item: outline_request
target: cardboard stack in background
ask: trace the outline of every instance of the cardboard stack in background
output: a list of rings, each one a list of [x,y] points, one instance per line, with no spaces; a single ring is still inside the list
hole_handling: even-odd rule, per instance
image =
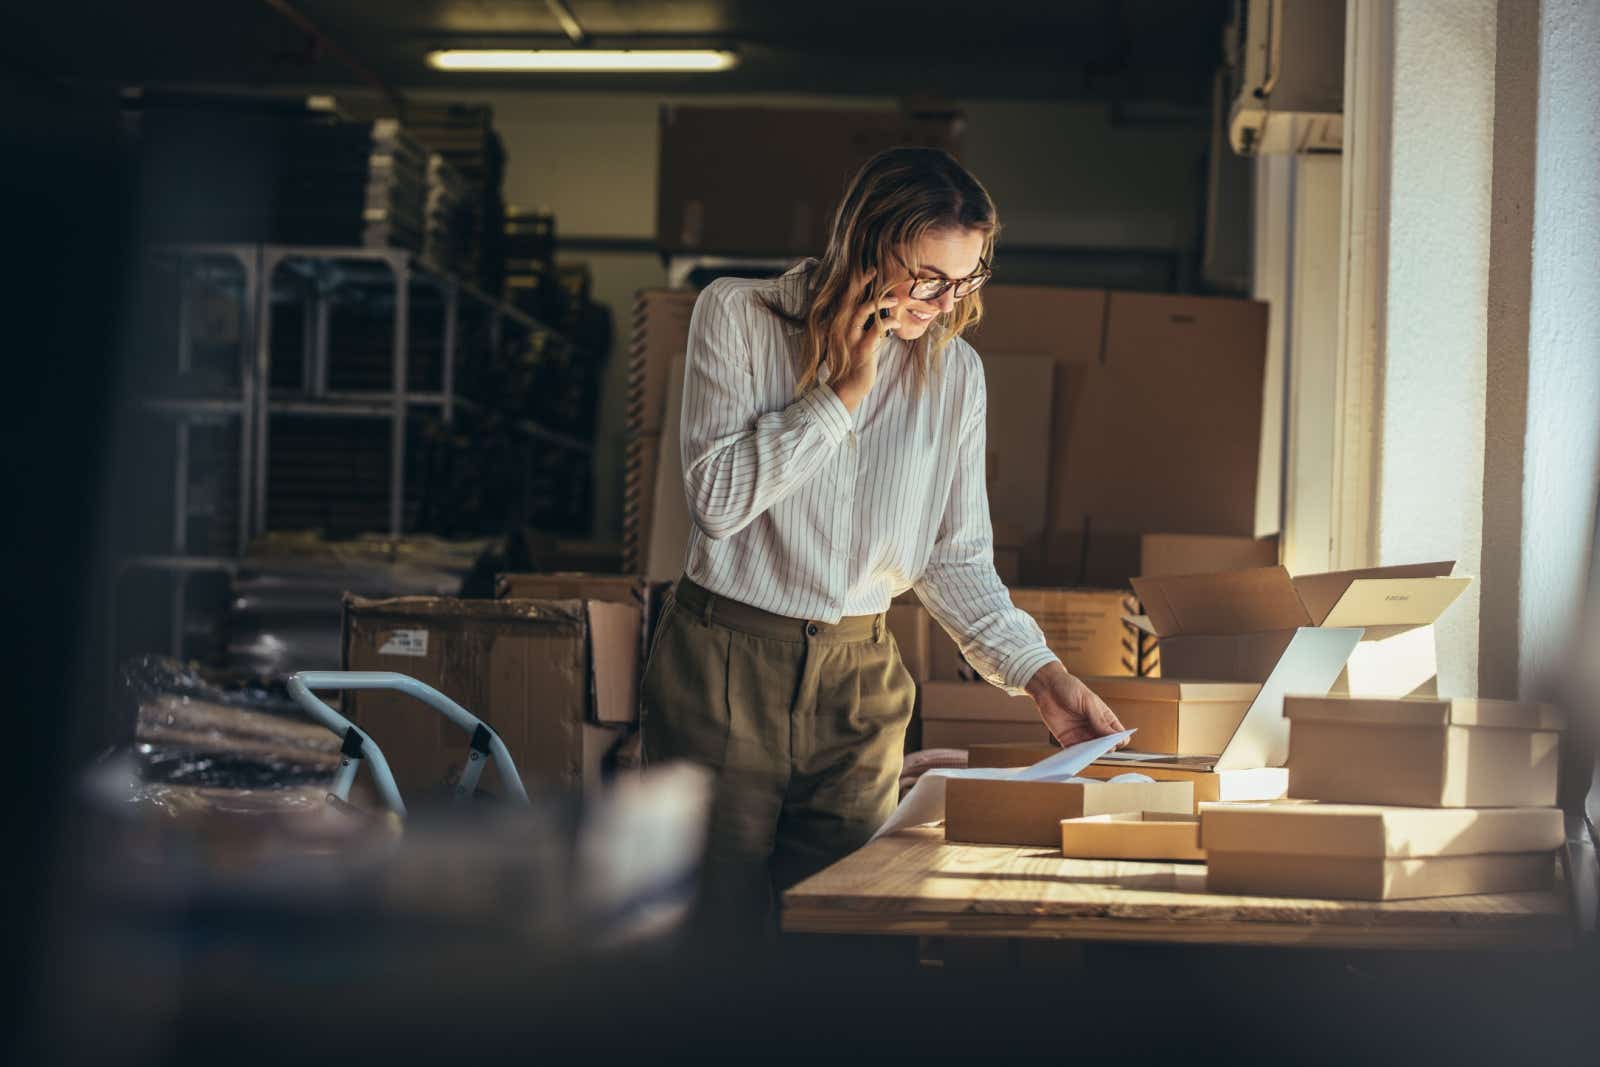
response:
[[[1202,812],[1202,842],[1209,856],[1208,888],[1220,892],[1382,899],[1542,890],[1552,885],[1558,849],[1566,838],[1556,799],[1560,722],[1548,706],[1500,701],[1419,697],[1395,699],[1288,696],[1284,708],[1291,727],[1288,764],[1290,795],[1317,803],[1262,807],[1255,811],[1220,807]]]
[[[1259,534],[1256,518],[1267,305],[1249,300],[995,284],[984,289],[985,320],[967,337],[985,360],[1048,356],[1055,368],[1048,469],[1039,472],[1045,495],[1046,528],[1040,541],[1024,550],[1022,581],[1030,585],[1123,587],[1140,569],[1141,537],[1158,533],[1253,539]]]
[[[664,105],[661,109],[656,241],[661,253],[692,254],[717,253],[744,256],[814,256],[826,245],[833,214],[850,178],[876,151],[896,145],[923,145],[943,148],[958,156],[963,117],[951,108],[926,108],[915,111],[741,107],[703,107]]]
[[[699,291],[693,290],[645,289],[636,294],[630,334],[623,505],[624,569],[631,573],[642,573],[651,534],[661,443],[672,364],[684,358],[693,306]]]
[[[424,596],[371,600],[347,594],[344,602],[343,667],[347,670],[398,671],[434,687],[489,724],[505,741],[529,791],[586,788],[597,785],[604,762],[636,722],[641,616],[638,606],[590,598],[477,600]],[[345,711],[383,750],[403,792],[435,790],[457,777],[468,755],[468,734],[427,706],[401,693],[375,690],[345,693]],[[495,793],[499,787],[493,766],[486,769],[482,788]]]
[[[910,592],[898,597],[891,609],[890,628],[919,687],[918,710],[910,736],[919,740],[922,748],[952,747],[964,748],[974,744],[1010,742],[1048,742],[1049,736],[1030,697],[1012,697],[982,681],[964,659],[954,641]],[[1133,631],[1123,619],[1136,605],[1126,593],[1110,590],[1011,589],[1013,602],[1037,620],[1051,649],[1075,674],[1133,674],[1137,662]]]

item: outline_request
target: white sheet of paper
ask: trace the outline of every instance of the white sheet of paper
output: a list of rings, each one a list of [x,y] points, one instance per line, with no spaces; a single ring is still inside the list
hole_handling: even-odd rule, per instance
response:
[[[1040,781],[1071,781],[1082,770],[1136,732],[1129,730],[1087,741],[1063,750],[1027,768],[934,769],[923,774],[873,838],[902,829],[944,819],[946,780],[951,777]]]

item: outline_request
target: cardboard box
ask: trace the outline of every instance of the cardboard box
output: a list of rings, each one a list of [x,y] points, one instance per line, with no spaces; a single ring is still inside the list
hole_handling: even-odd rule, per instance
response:
[[[887,613],[887,623],[890,633],[894,638],[902,660],[911,676],[919,685],[929,680],[929,653],[932,622],[926,610],[918,603],[902,603],[897,599],[890,607]]]
[[[503,738],[529,790],[576,787],[594,784],[590,775],[618,730],[636,719],[640,609],[596,600],[471,600],[421,596],[371,600],[347,594],[344,603],[343,664],[345,669],[398,671],[434,687],[489,724]],[[467,758],[468,736],[460,728],[416,700],[395,692],[375,690],[345,693],[347,713],[382,749],[402,790],[434,789],[458,775]],[[486,771],[482,786],[493,792],[498,786],[492,764]]]
[[[1134,578],[1133,586],[1148,615],[1134,622],[1159,636],[1163,676],[1217,680],[1265,681],[1300,627],[1365,628],[1361,641],[1332,690],[1387,697],[1432,691],[1437,672],[1432,624],[1471,582],[1469,577],[1448,577],[1454,563],[1445,562],[1291,577],[1283,567],[1259,568],[1215,574]]]
[[[1548,854],[1459,856],[1406,860],[1336,857],[1296,857],[1293,864],[1273,855],[1207,852],[1207,890],[1214,893],[1334,899],[1396,900],[1495,893],[1533,892],[1552,888],[1556,859]]]
[[[669,371],[665,426],[662,434],[655,472],[654,499],[651,510],[648,538],[643,543],[645,547],[643,573],[649,581],[673,581],[683,574],[691,524],[684,482],[680,438],[680,415],[682,408],[684,361],[681,357],[673,362]]]
[[[626,406],[626,426],[631,435],[660,435],[664,426],[670,367],[675,360],[685,359],[692,312],[699,290],[643,289],[635,294],[629,346],[629,371]]]
[[[1310,804],[1206,808],[1202,815],[1201,843],[1208,856],[1208,889],[1217,892],[1378,900],[1546,889],[1552,884],[1556,850],[1565,840],[1563,816],[1556,808],[1439,809]]]
[[[1109,706],[1127,728],[1138,730],[1137,745],[1139,751],[1199,755],[1219,755],[1262,687],[1255,683],[1188,681],[1172,679],[1086,677],[1082,679]]]
[[[647,603],[647,585],[638,575],[612,575],[571,572],[552,573],[508,573],[496,575],[496,599],[583,599],[630,605],[644,611]]]
[[[991,844],[1030,845],[1058,849],[1061,841],[1061,821],[1089,815],[1141,811],[1188,813],[1193,809],[1193,787],[1187,782],[1131,783],[1089,783],[967,778],[951,778],[945,788],[945,836],[948,841]]]
[[[967,663],[954,640],[945,629],[930,617],[928,631],[928,664],[929,680],[937,682],[979,682],[977,672]]]
[[[653,517],[656,475],[660,451],[660,441],[657,435],[630,437],[625,448],[623,487],[623,566],[628,573],[643,573]]]
[[[1255,499],[1258,485],[1267,320],[1267,306],[1257,301],[993,284],[984,290],[985,318],[969,338],[983,357],[1049,355],[1056,364],[1045,538],[1039,571],[1029,579],[1041,583],[1120,586],[1138,572],[1140,534],[1157,531],[1250,537],[1271,531],[1256,528]],[[1128,432],[1135,419],[1143,432]]]
[[[1421,698],[1383,700],[1329,697],[1289,697],[1285,698],[1285,715],[1291,722],[1289,754],[1290,790],[1297,797],[1335,802],[1442,807],[1550,806],[1556,803],[1561,721],[1550,706],[1489,700]]]
[[[1279,562],[1279,545],[1277,536],[1259,538],[1158,533],[1143,535],[1140,540],[1140,567],[1138,574],[1142,576],[1162,576],[1213,573],[1275,565]]]
[[[1050,739],[1049,732],[1037,717],[1033,723],[989,720],[974,720],[928,719],[924,716],[921,720],[921,749],[941,748],[968,749],[976,745],[995,743],[1017,743],[1037,745]]]
[[[1043,631],[1048,645],[1070,671],[1076,675],[1133,676],[1137,669],[1135,632],[1124,620],[1138,607],[1125,592],[1114,590],[1054,589],[1012,589],[1011,596],[1016,607],[1032,616]]]
[[[1097,762],[1080,772],[1081,777],[1105,779],[1128,773],[1141,773],[1157,781],[1190,783],[1194,787],[1195,812],[1204,803],[1227,802],[1252,802],[1276,800],[1286,796],[1289,780],[1288,770],[1281,767],[1252,768],[1220,771],[1178,767],[1129,766]],[[968,766],[975,768],[1005,768],[1030,766],[1061,750],[1052,744],[1024,743],[991,743],[968,746]]]
[[[896,111],[664,105],[661,110],[657,219],[657,242],[662,253],[723,253],[739,255],[816,255],[823,250],[837,204],[853,174],[876,152],[896,145],[927,145],[958,153],[962,116],[951,111],[917,116]]]
[[[1217,770],[1174,767],[1170,768],[1143,766],[1135,767],[1097,762],[1082,771],[1081,777],[1108,778],[1127,773],[1140,773],[1160,782],[1187,782],[1193,786],[1196,812],[1204,803],[1270,801],[1284,797],[1288,793],[1289,772],[1284,767],[1269,767]]]
[[[1027,696],[1014,697],[997,688],[981,682],[947,682],[931,681],[919,687],[919,698],[923,748],[966,748],[975,743],[1012,741],[1037,742],[1049,741],[1050,735],[1039,716],[1036,704]]]
[[[1204,861],[1205,853],[1200,846],[1199,815],[1168,812],[1135,812],[1098,815],[1062,820],[1060,825],[1062,856],[1068,858],[1140,860],[1147,861]]]
[[[983,357],[987,391],[986,456],[988,500],[995,533],[997,571],[1003,561],[1010,568],[1020,572],[1020,547],[1030,539],[1041,539],[1046,529],[1048,478],[1041,465],[1042,444],[1050,439],[1055,362],[1050,356],[994,354]]]

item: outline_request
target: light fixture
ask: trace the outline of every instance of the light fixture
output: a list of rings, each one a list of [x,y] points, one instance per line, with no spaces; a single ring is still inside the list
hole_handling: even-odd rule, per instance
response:
[[[714,72],[727,70],[738,64],[738,56],[734,52],[715,50],[603,50],[584,49],[523,50],[475,50],[457,49],[430,52],[426,61],[435,69],[445,71],[495,72]]]

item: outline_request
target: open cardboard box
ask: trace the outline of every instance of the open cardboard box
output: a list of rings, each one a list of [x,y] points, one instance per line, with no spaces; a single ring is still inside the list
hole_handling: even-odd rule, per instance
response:
[[[1170,678],[1084,677],[1083,682],[1107,704],[1126,728],[1138,730],[1138,748],[1148,752],[1214,756],[1221,753],[1261,688],[1258,683],[1244,682],[1186,681]]]
[[[1438,668],[1432,623],[1472,583],[1470,577],[1450,577],[1454,562],[1434,563],[1291,577],[1282,566],[1208,574],[1134,578],[1133,585],[1147,615],[1129,620],[1159,637],[1162,673],[1166,677],[1263,682],[1272,672],[1297,629],[1362,627],[1362,641],[1329,691],[1379,697],[1433,693]]]
[[[1193,808],[1193,785],[1185,782],[1064,782],[952,777],[947,784],[945,803],[945,836],[948,841],[990,844],[1028,845],[1055,848],[1061,845],[1061,821],[1090,815],[1142,811],[1189,813]]]
[[[1285,700],[1285,716],[1292,724],[1289,756],[1290,790],[1295,796],[1322,801],[1424,807],[1475,807],[1550,806],[1556,804],[1561,720],[1553,708],[1541,704],[1491,700],[1424,698],[1390,699],[1291,696]]]
[[[1356,805],[1271,804],[1207,807],[1201,817],[1201,843],[1208,857],[1208,891],[1279,896],[1378,900],[1539,890],[1552,885],[1556,851],[1565,840],[1563,815],[1557,808],[1434,809]]]
[[[1200,845],[1200,816],[1192,813],[1158,812],[1138,812],[1095,815],[1061,820],[1062,855],[1067,858],[1142,860],[1149,861],[1203,861],[1206,855]]]

